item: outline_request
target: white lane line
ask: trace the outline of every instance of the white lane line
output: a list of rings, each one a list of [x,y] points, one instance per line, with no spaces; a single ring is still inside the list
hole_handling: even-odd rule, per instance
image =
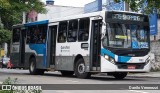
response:
[[[75,83],[80,81],[69,80],[65,80],[69,82],[74,82]]]
[[[150,93],[148,92],[140,91],[136,90],[127,90],[131,92],[142,93]]]

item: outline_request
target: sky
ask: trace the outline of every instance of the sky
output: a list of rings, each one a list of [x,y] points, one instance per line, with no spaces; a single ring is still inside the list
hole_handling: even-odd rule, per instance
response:
[[[56,2],[53,4],[57,5],[68,6],[80,7],[84,7],[85,4],[95,1],[96,0],[53,0]],[[40,1],[46,2],[46,0],[42,0]]]

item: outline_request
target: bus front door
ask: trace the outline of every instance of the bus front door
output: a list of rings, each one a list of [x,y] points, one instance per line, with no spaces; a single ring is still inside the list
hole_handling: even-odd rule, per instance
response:
[[[56,42],[57,28],[59,26],[55,25],[51,25],[53,26],[49,26],[49,32],[48,45],[48,56],[49,68],[54,68],[55,64],[55,59],[56,53],[55,55],[56,51]]]
[[[92,26],[91,37],[90,50],[90,54],[91,56],[90,57],[91,71],[100,71],[100,55],[101,41],[101,36],[100,36],[102,24],[102,20],[100,19],[98,20],[92,20]]]

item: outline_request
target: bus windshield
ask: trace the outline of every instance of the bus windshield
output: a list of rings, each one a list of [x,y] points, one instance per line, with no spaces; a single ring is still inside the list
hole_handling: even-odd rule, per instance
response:
[[[149,32],[148,34],[149,30],[147,26],[145,26],[132,24],[128,24],[112,23],[107,23],[107,29],[105,37],[102,43],[103,43],[104,46],[109,47],[123,48],[140,49],[145,48],[149,48]]]

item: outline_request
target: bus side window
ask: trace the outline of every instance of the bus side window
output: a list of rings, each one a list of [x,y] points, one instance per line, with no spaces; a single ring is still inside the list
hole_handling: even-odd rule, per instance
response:
[[[68,22],[66,21],[64,22],[60,22],[59,26],[58,37],[58,41],[59,43],[63,43],[66,42],[66,38],[67,26]]]
[[[39,25],[38,28],[39,28],[38,37],[37,43],[45,43],[47,30],[47,25]]]
[[[13,29],[13,43],[21,41],[20,40],[20,28],[15,28],[17,29]]]
[[[31,38],[30,34],[30,30],[27,29],[26,31],[27,35],[27,39],[26,42],[27,44],[30,43]]]
[[[79,24],[79,28],[78,37],[78,41],[87,41],[89,36],[89,26],[90,22],[89,18],[84,18],[86,19],[80,19]]]
[[[28,26],[27,35],[27,43],[36,43],[37,37],[37,31],[36,33],[37,27],[35,26],[30,26],[29,28]]]
[[[69,42],[76,42],[77,38],[77,34],[78,26],[78,20],[73,20],[69,21],[68,35],[67,40]]]

